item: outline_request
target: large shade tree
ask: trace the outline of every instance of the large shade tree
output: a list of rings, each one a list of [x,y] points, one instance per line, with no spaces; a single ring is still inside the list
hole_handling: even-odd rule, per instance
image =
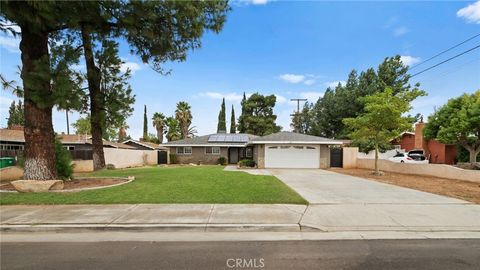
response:
[[[102,134],[101,115],[102,102],[100,89],[99,70],[93,59],[93,50],[96,41],[104,39],[106,36],[123,37],[131,47],[131,52],[141,57],[143,62],[149,62],[154,69],[161,73],[169,73],[162,68],[162,64],[167,61],[185,61],[188,50],[200,47],[200,39],[205,30],[220,31],[225,20],[226,13],[229,9],[226,1],[197,1],[193,2],[171,1],[130,1],[126,2],[114,1],[85,2],[83,7],[87,12],[82,20],[78,20],[78,28],[81,34],[87,69],[87,78],[89,87],[94,159],[94,168],[99,169],[105,165],[102,143],[100,136]]]
[[[379,174],[378,163],[378,155],[381,144],[385,144],[398,137],[403,131],[408,130],[411,126],[411,117],[404,115],[413,108],[410,103],[419,96],[425,95],[425,92],[420,90],[404,91],[394,94],[393,89],[387,88],[383,91],[361,98],[365,105],[364,113],[355,118],[347,118],[342,121],[353,130],[349,136],[356,141],[367,141],[372,142],[375,152],[375,174]]]
[[[423,132],[427,139],[436,139],[442,143],[451,144],[458,144],[464,148],[469,152],[469,161],[474,167],[476,162],[477,158],[480,153],[480,90],[472,94],[464,94],[456,98],[451,99],[437,110],[428,118],[428,122],[425,127]]]
[[[318,100],[312,109],[313,118],[314,118],[310,134],[332,138],[348,138],[351,131],[342,121],[345,118],[354,118],[364,112],[364,101],[363,97],[384,91],[387,87],[391,89],[394,95],[400,92],[418,90],[419,84],[411,85],[410,80],[411,76],[408,73],[408,67],[401,60],[399,55],[392,57],[387,57],[376,69],[370,68],[358,74],[356,70],[353,70],[349,73],[347,81],[334,87],[327,88],[324,95]]]
[[[20,34],[15,27],[19,27],[21,32],[20,48],[21,52],[21,76],[23,84],[23,94],[25,110],[25,125],[24,129],[25,141],[25,166],[24,179],[40,180],[57,179],[57,174],[55,162],[56,158],[54,146],[55,137],[52,122],[52,108],[71,93],[72,89],[63,87],[52,87],[55,73],[52,72],[49,48],[49,38],[61,31],[69,28],[79,13],[75,11],[79,7],[79,3],[54,1],[45,2],[25,1],[0,1],[0,30],[8,31],[15,35]]]

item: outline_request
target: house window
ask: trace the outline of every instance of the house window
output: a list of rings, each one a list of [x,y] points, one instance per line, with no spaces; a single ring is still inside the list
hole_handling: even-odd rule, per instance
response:
[[[288,149],[291,147],[289,146],[280,146],[281,149]]]
[[[305,147],[301,146],[294,146],[295,149],[302,149]]]
[[[212,155],[220,155],[220,147],[205,147],[205,154]]]
[[[275,146],[270,146],[269,149],[277,149],[279,147]]]
[[[23,150],[24,148],[24,146],[22,145],[15,145],[8,144],[4,145],[1,145],[1,150]]]
[[[307,146],[306,149],[317,149],[315,147]]]
[[[247,158],[251,158],[253,157],[252,152],[252,148],[246,148],[245,151],[245,155]]]
[[[179,155],[191,155],[192,153],[192,147],[177,147],[176,149],[176,153]]]
[[[65,149],[70,150],[75,150],[75,147],[73,146],[64,146]]]

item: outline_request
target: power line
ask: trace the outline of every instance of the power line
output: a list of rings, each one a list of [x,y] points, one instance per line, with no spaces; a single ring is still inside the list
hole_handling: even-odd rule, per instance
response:
[[[480,33],[479,33],[449,48],[431,57],[426,60],[419,63],[409,68],[409,70],[411,70],[433,59],[453,49],[458,47],[463,44],[479,36],[480,36]]]
[[[478,45],[474,47],[461,53],[447,59],[430,67],[425,69],[410,76],[410,78],[421,74],[438,66],[454,59],[458,57],[476,49],[480,48],[480,45]]]

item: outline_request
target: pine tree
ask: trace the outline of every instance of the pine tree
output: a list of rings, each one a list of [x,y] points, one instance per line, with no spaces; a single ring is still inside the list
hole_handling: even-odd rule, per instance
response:
[[[232,104],[231,118],[230,129],[230,133],[236,133],[236,125],[235,120],[236,122],[235,116],[234,107]]]
[[[90,96],[90,109],[92,124],[92,138],[94,154],[94,170],[104,167],[105,163],[101,138],[102,130],[102,101],[100,87],[98,67],[93,59],[93,50],[96,43],[100,42],[109,34],[124,38],[130,46],[130,51],[134,54],[140,56],[143,62],[149,62],[156,71],[162,74],[169,73],[162,70],[163,63],[169,61],[184,61],[188,50],[200,47],[200,38],[206,30],[220,31],[225,20],[226,13],[229,9],[227,1],[199,1],[195,2],[155,1],[133,2],[108,1],[104,2],[91,1],[86,3],[82,6],[88,17],[80,19],[76,22],[81,34],[87,71],[87,78]],[[144,132],[144,139],[148,138],[148,133]]]
[[[223,98],[221,106],[221,109],[219,113],[218,118],[217,133],[226,133],[226,121],[225,104],[225,99]]]
[[[240,117],[239,122],[242,122],[246,128],[244,132],[241,132],[259,136],[263,136],[277,132],[281,131],[281,127],[275,124],[277,116],[273,113],[273,109],[277,100],[275,95],[264,96],[257,93],[253,93],[244,103],[244,114]]]
[[[144,106],[144,115],[143,132],[143,139],[146,140],[148,139],[148,127],[147,112],[147,108],[145,104]]]
[[[127,41],[131,52],[139,56],[143,62],[149,62],[157,72],[163,73],[162,64],[168,61],[185,61],[188,50],[200,47],[202,35],[208,30],[219,32],[223,26],[229,7],[227,1],[199,1],[195,2],[169,1],[83,1],[71,2],[53,1],[40,3],[29,1],[2,1],[0,11],[1,18],[18,25],[21,29],[22,75],[24,88],[26,113],[25,130],[25,171],[24,178],[41,180],[56,179],[54,140],[54,134],[52,120],[52,109],[58,99],[54,96],[65,93],[61,91],[54,91],[51,84],[52,77],[49,60],[49,38],[60,30],[69,31],[76,35],[80,34],[86,63],[88,88],[90,99],[90,108],[94,154],[94,169],[104,164],[102,141],[102,100],[99,69],[94,60],[94,47],[101,42],[104,37],[114,35]],[[0,29],[19,35],[10,25],[1,23]]]

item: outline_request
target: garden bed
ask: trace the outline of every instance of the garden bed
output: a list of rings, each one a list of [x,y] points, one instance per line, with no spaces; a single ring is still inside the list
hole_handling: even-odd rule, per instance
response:
[[[76,191],[87,190],[106,187],[111,186],[115,186],[131,181],[127,178],[80,178],[72,180],[64,181],[64,186],[63,190],[57,191],[55,192],[68,191]],[[15,192],[16,190],[11,183],[5,183],[0,185],[0,191],[4,191]]]

